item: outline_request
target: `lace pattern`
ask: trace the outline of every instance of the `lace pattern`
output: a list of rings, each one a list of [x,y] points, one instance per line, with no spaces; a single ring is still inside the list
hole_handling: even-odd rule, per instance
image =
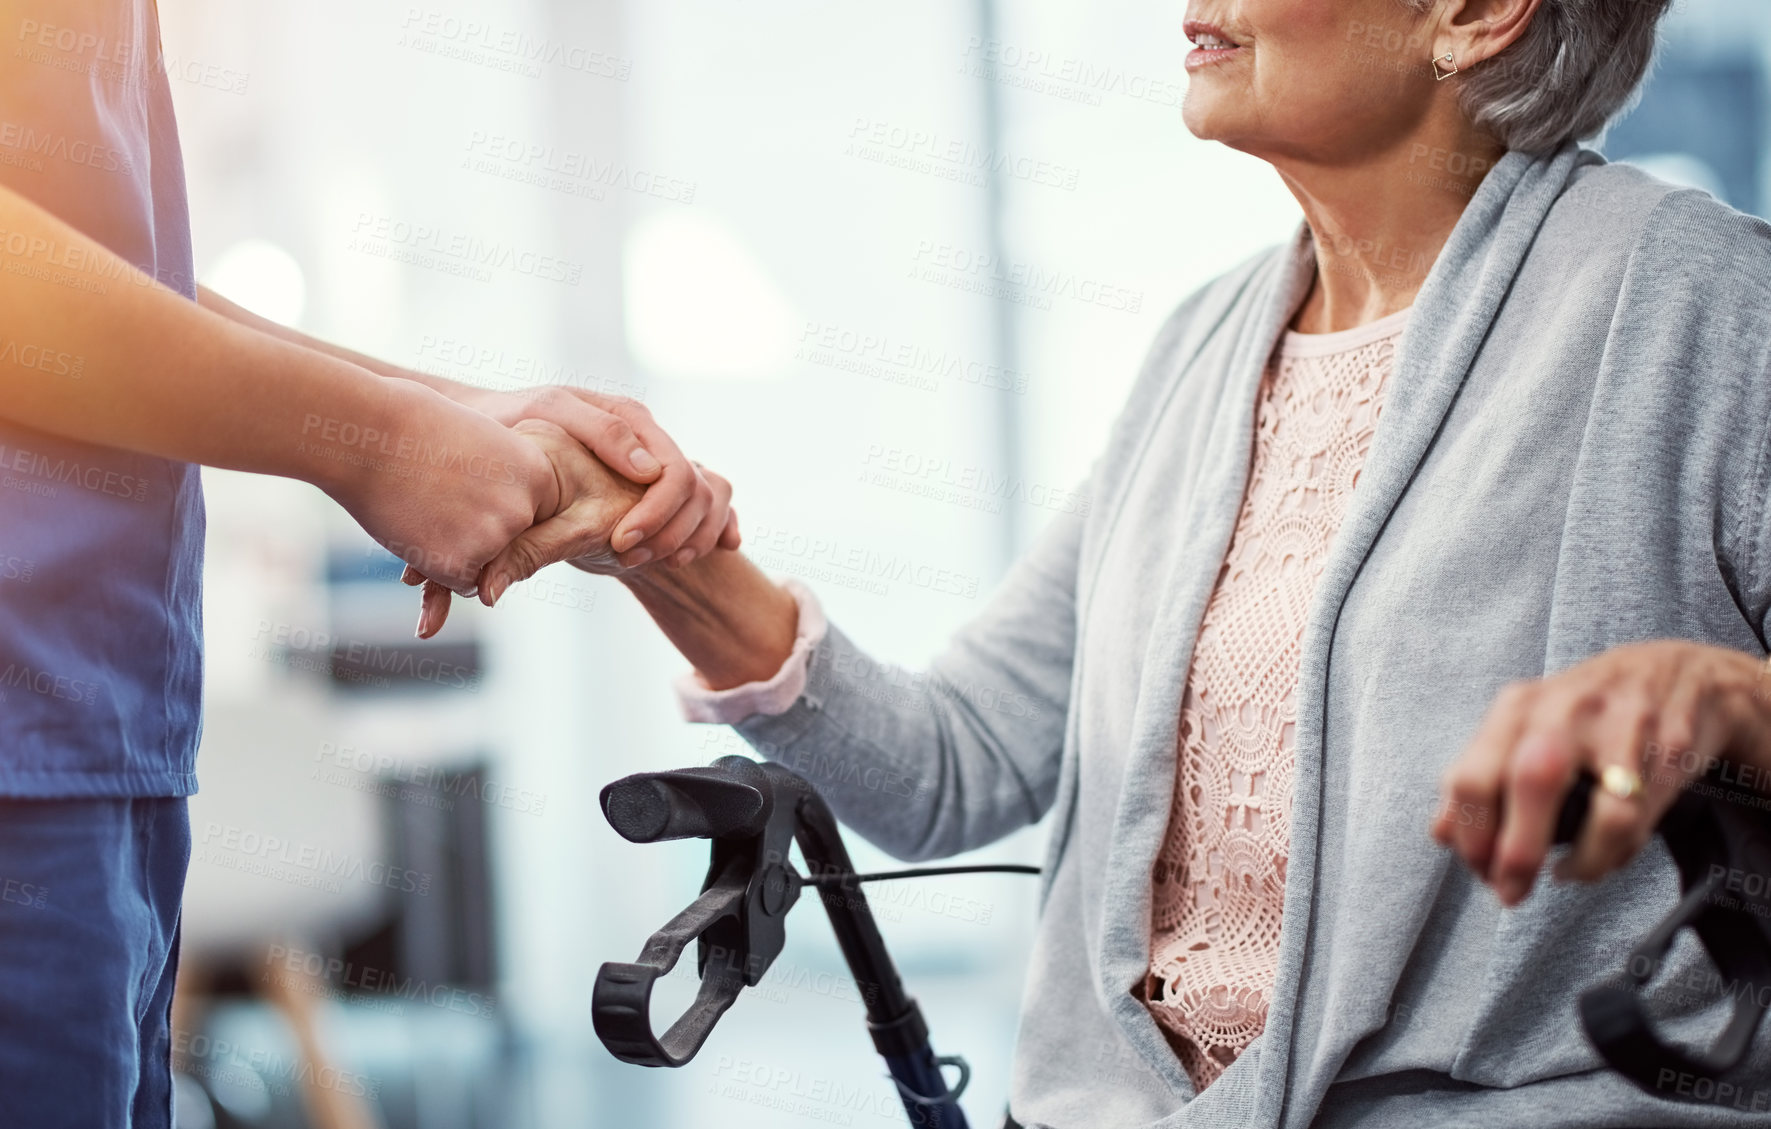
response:
[[[1309,603],[1371,443],[1407,311],[1341,334],[1286,335],[1264,377],[1256,414],[1251,473],[1241,511],[1196,643],[1181,706],[1177,777],[1167,834],[1153,870],[1151,963],[1144,998],[1199,1090],[1214,1082],[1263,1029],[1276,970],[1290,825],[1299,644]]]

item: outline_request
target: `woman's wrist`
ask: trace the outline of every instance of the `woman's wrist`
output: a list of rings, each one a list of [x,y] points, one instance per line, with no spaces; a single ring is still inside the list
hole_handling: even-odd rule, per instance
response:
[[[654,564],[622,573],[619,578],[688,661],[709,689],[720,690],[772,678],[791,654],[798,630],[798,607],[793,595],[772,581],[738,551],[718,549],[678,569]]]

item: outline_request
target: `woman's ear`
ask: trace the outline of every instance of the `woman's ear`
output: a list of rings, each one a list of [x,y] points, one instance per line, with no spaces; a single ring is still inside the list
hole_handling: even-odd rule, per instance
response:
[[[1463,69],[1497,55],[1521,37],[1536,16],[1543,0],[1442,0],[1433,48],[1436,57],[1451,52],[1458,68]]]

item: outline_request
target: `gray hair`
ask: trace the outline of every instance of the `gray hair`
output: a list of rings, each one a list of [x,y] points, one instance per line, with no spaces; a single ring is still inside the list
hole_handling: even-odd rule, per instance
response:
[[[1448,80],[1461,83],[1460,104],[1473,123],[1495,135],[1508,148],[1534,152],[1552,149],[1569,139],[1590,139],[1632,104],[1652,59],[1658,24],[1672,0],[1544,0],[1522,36],[1505,50]],[[1410,8],[1425,12],[1436,0],[1400,0]]]

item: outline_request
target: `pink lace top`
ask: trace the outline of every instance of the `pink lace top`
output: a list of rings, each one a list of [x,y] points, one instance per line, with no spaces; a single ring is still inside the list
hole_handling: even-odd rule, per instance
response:
[[[1195,646],[1181,706],[1177,777],[1168,830],[1154,867],[1151,954],[1144,999],[1200,1090],[1214,1082],[1263,1029],[1276,968],[1288,845],[1300,636],[1328,547],[1340,523],[1376,427],[1396,346],[1410,311],[1405,310],[1362,327],[1319,336],[1286,333],[1265,375],[1257,408],[1251,474],[1234,532]]]

